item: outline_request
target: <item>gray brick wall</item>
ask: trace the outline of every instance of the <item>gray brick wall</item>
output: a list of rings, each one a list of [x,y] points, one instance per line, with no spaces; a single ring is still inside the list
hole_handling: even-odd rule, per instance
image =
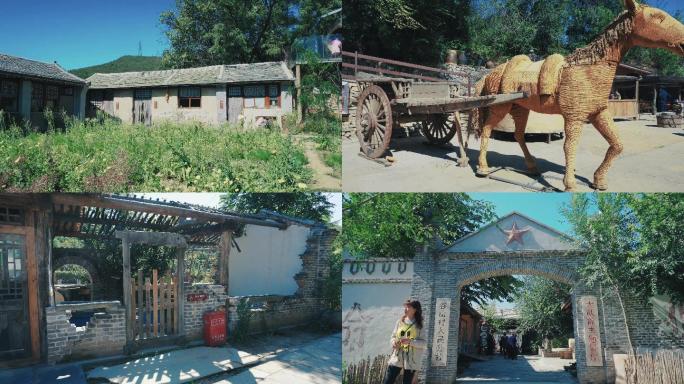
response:
[[[123,353],[123,348],[126,342],[125,327],[125,308],[118,302],[102,302],[101,306],[96,303],[62,305],[45,308],[47,332],[47,363],[55,363],[69,360],[119,354]],[[87,311],[90,308],[99,308],[84,327],[77,327],[69,321],[73,311]]]
[[[598,296],[598,292],[583,285],[576,273],[584,258],[580,253],[561,251],[537,251],[533,252],[521,251],[504,253],[453,253],[434,256],[425,252],[418,255],[415,260],[414,267],[415,271],[412,283],[412,296],[422,302],[427,334],[428,350],[424,357],[420,377],[424,382],[435,383],[450,383],[455,379],[458,360],[458,329],[460,290],[464,286],[489,277],[517,274],[529,274],[542,276],[572,285],[574,319],[576,331],[576,352],[580,383],[605,383],[607,369],[603,367],[586,367],[585,352],[582,338],[584,334],[581,312],[577,311],[579,298],[584,295],[593,295]],[[437,297],[451,298],[452,303],[447,350],[448,356],[446,367],[430,367],[432,338],[434,333],[433,311]],[[605,339],[605,332],[601,332],[602,345],[608,345]]]
[[[184,316],[185,332],[188,339],[197,339],[203,337],[203,315],[208,312],[216,310],[220,307],[225,307],[227,298],[226,289],[223,285],[215,284],[193,284],[191,285],[186,285],[185,290]],[[207,301],[199,301],[191,302],[187,301],[188,294],[200,294],[205,292],[208,296]]]

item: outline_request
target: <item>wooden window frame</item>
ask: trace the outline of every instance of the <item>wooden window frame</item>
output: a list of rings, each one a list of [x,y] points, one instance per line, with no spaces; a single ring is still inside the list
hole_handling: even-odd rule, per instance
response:
[[[5,220],[0,220],[0,225],[24,226],[25,218],[25,210],[21,208],[17,207],[9,206],[0,206],[0,217],[5,217]],[[18,215],[19,221],[12,221],[8,219],[11,217],[17,217]],[[14,210],[19,211],[16,213],[10,213],[10,210]]]
[[[198,86],[186,86],[184,87],[179,87],[177,95],[178,95],[178,109],[202,109],[202,87]],[[199,96],[187,96],[181,97],[181,89],[185,88],[194,88],[199,89]],[[188,106],[186,107],[181,105],[181,99],[188,99]],[[199,101],[199,106],[192,106],[193,99]]]
[[[35,113],[44,112],[45,108],[46,98],[46,84],[38,82],[31,82],[31,113]],[[34,96],[36,92],[35,85],[39,85],[42,87],[42,91],[38,99]],[[40,100],[40,106],[34,111],[34,100]]]
[[[254,84],[247,84],[240,86],[243,104],[243,109],[262,109],[281,108],[281,87],[279,83],[256,83]],[[253,87],[256,86],[260,86],[264,87],[264,107],[249,107],[245,105],[245,88],[248,87]],[[271,105],[270,89],[271,85],[277,87],[277,105]],[[258,97],[250,97],[248,98],[258,99]]]
[[[8,83],[14,83],[15,85],[15,93],[14,98],[16,109],[14,110],[4,111],[11,114],[20,112],[19,111],[19,105],[20,81],[16,79],[4,78],[0,78],[0,90],[1,88],[3,83],[7,82]],[[2,98],[10,99],[13,97],[5,96],[0,96]]]

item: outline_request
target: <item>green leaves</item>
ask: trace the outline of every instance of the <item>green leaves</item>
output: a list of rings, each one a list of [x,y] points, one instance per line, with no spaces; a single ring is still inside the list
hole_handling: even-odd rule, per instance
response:
[[[494,217],[493,209],[489,203],[472,199],[465,194],[423,193],[419,194],[407,193],[385,194],[354,193],[344,195],[344,203],[345,216],[342,235],[346,249],[353,257],[396,257],[413,258],[416,248],[437,236],[446,244],[474,230]]]
[[[257,213],[262,209],[272,210],[283,214],[317,221],[326,222],[330,215],[333,205],[323,193],[317,192],[313,193],[231,193],[221,196],[221,205],[223,209],[241,212],[252,213]]]
[[[520,329],[524,331],[536,331],[541,337],[550,339],[556,337],[573,335],[572,313],[568,310],[563,310],[564,305],[570,301],[570,286],[544,278],[535,276],[527,276],[523,278],[524,285],[515,295],[515,299],[520,316]]]
[[[254,1],[232,0],[177,0],[176,11],[166,11],[159,17],[171,47],[163,55],[163,63],[168,68],[182,68],[220,64],[230,64],[281,60],[296,37],[327,33],[319,31],[324,27],[329,27],[332,18],[318,20],[322,13],[341,6],[341,0],[333,0],[322,4],[315,0],[264,0]]]
[[[572,225],[576,236],[587,250],[587,262],[581,273],[588,283],[600,283],[611,286],[615,285],[621,290],[633,293],[645,300],[654,295],[663,294],[671,297],[678,302],[684,300],[684,196],[677,194],[599,194],[595,195],[575,194],[570,204],[565,208],[563,213]]]

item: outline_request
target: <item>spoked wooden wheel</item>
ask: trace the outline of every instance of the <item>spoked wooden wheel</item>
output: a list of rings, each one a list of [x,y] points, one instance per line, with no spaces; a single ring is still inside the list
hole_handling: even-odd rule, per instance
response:
[[[365,155],[371,158],[377,158],[382,156],[386,151],[389,146],[392,130],[392,118],[390,102],[388,96],[382,88],[376,85],[371,85],[364,89],[360,94],[358,98],[356,117],[356,124],[357,134],[361,149]]]
[[[436,114],[429,117],[428,120],[422,122],[422,131],[424,135],[429,141],[430,143],[437,144],[444,144],[449,142],[453,138],[456,133],[456,127],[455,123],[449,120],[447,115]]]

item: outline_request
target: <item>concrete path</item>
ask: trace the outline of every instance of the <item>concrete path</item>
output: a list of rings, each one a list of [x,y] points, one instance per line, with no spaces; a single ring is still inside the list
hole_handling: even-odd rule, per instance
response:
[[[542,358],[538,356],[520,356],[515,360],[505,359],[499,355],[495,355],[492,359],[483,362],[479,361],[473,361],[470,365],[458,379],[456,383],[465,383],[469,384],[482,383],[514,383],[518,384],[527,383],[532,383],[539,384],[543,383],[576,384],[577,380],[563,369],[564,365],[568,365],[573,361],[556,358]]]
[[[343,184],[346,192],[382,191],[387,192],[473,192],[484,191],[515,192],[526,191],[522,187],[494,180],[475,177],[480,142],[471,137],[468,153],[469,167],[456,166],[458,147],[452,143],[441,146],[426,145],[423,137],[416,137],[393,139],[390,149],[395,160],[394,164],[388,167],[358,156],[359,145],[355,138],[343,140]],[[643,121],[616,121],[617,131],[624,145],[624,152],[614,163],[607,176],[609,191],[640,192],[662,192],[679,191],[684,183],[684,130],[671,128],[659,128],[655,126],[655,119],[649,115],[642,115]],[[576,175],[579,191],[591,191],[588,185],[593,179],[593,173],[603,159],[608,145],[592,125],[584,126],[577,153]],[[536,157],[538,166],[543,175],[542,186],[564,189],[562,181],[565,170],[563,140],[556,140],[548,144],[544,142],[527,143],[532,155]],[[520,169],[526,169],[519,145],[513,140],[490,140],[488,160],[490,166],[508,166]],[[533,178],[510,174],[504,175],[528,183],[535,183]]]
[[[268,383],[279,383],[282,377],[296,377],[304,383],[310,382],[323,383],[340,382],[341,360],[341,338],[339,334],[324,337],[309,333],[292,334],[255,337],[245,348],[221,347],[199,347],[177,350],[131,361],[122,364],[106,367],[98,367],[88,372],[87,379],[103,379],[111,382],[125,384],[181,383],[190,381],[204,383],[222,382],[227,383],[255,383],[255,378],[268,378]]]
[[[63,364],[54,366],[43,364],[24,368],[0,370],[0,383],[25,384],[46,384],[50,383],[65,384],[86,384],[86,378],[79,364]]]
[[[199,384],[288,384],[292,383],[305,384],[341,384],[341,367],[342,363],[341,342],[341,335],[337,334],[320,339],[290,350],[265,363],[259,364],[235,374],[229,373],[204,379],[197,382]]]

